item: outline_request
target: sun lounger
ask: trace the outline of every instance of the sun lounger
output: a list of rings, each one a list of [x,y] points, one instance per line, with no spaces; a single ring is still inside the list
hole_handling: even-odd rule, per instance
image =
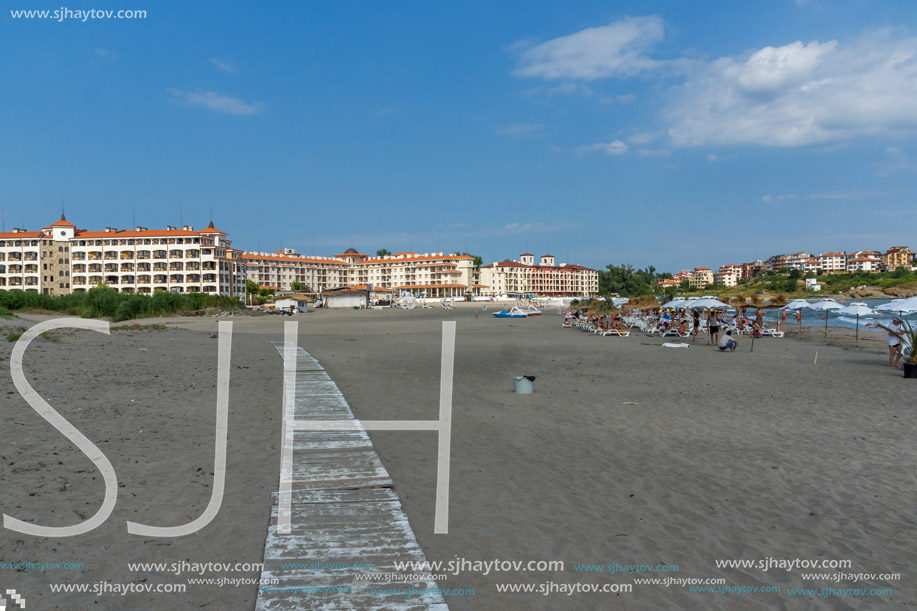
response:
[[[784,337],[784,331],[777,331],[774,329],[764,329],[760,331],[762,336],[776,337],[780,338]]]

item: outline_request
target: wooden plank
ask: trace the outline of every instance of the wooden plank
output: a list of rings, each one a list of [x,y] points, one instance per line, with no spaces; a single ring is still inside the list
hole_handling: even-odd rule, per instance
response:
[[[293,444],[291,534],[276,533],[279,510],[277,492],[272,495],[272,512],[265,544],[263,578],[276,580],[275,585],[260,588],[256,605],[256,611],[285,611],[295,609],[386,609],[402,611],[449,611],[445,601],[439,593],[429,595],[413,593],[409,596],[377,593],[371,590],[438,590],[437,582],[422,575],[405,575],[406,581],[381,581],[364,579],[368,575],[385,575],[395,572],[394,562],[423,562],[425,558],[393,487],[392,482],[364,429],[349,431],[287,431],[287,437]],[[355,416],[337,386],[315,359],[299,347],[297,354],[294,413],[295,420],[352,420]],[[272,342],[282,357],[282,342]]]

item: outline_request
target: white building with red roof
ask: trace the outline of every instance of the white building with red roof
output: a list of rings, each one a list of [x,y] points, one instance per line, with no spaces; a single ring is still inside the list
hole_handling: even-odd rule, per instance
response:
[[[210,225],[199,232],[190,226],[151,230],[140,226],[132,230],[119,230],[108,226],[102,231],[81,230],[62,215],[61,219],[37,232],[29,232],[21,229],[0,233],[0,290],[19,289],[58,295],[86,291],[98,285],[105,285],[123,293],[151,294],[155,292],[196,293],[235,295],[244,291],[245,266],[237,258],[226,233]]]
[[[534,256],[530,253],[523,253],[518,261],[508,260],[493,263],[481,267],[481,282],[486,288],[481,292],[485,295],[496,296],[506,295],[513,296],[529,295],[551,297],[590,297],[598,294],[598,274],[597,270],[574,264],[566,263],[556,264],[554,255],[546,254],[541,256],[537,265]]]

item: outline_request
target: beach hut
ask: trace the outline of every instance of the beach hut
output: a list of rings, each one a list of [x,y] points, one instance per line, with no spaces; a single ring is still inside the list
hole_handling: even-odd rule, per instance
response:
[[[368,291],[364,290],[344,289],[323,291],[321,295],[323,299],[325,308],[367,308]]]

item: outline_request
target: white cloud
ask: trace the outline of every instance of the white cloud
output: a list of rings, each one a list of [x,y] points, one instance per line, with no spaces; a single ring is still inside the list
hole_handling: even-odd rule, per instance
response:
[[[917,171],[917,162],[915,162],[903,151],[896,147],[886,147],[887,159],[874,164],[875,171],[878,176],[884,177],[899,171],[908,172],[912,172]]]
[[[215,57],[211,57],[210,61],[217,70],[224,73],[231,74],[235,73],[237,69],[235,66],[227,62],[223,61]]]
[[[604,26],[586,29],[533,46],[529,43],[518,43],[511,48],[519,53],[519,62],[513,74],[529,77],[539,76],[545,79],[557,79],[562,78],[590,80],[611,77],[629,77],[654,67],[658,63],[644,53],[663,38],[663,20],[657,16],[649,16],[623,19]]]
[[[95,48],[94,52],[96,56],[104,60],[108,59],[112,56],[110,52],[106,49],[102,48]]]
[[[755,145],[790,147],[818,145],[824,147],[840,146],[861,137],[899,139],[917,136],[917,38],[900,29],[885,28],[845,41],[797,41],[751,49],[744,53],[701,61],[686,57],[659,59],[652,56],[653,48],[664,38],[664,23],[658,15],[623,19],[604,26],[586,29],[538,44],[526,40],[510,47],[518,57],[514,75],[562,81],[555,87],[542,91],[582,95],[602,103],[628,103],[630,96],[607,97],[594,83],[600,79],[624,79],[638,75],[657,79],[673,77],[676,68],[680,84],[663,85],[661,118],[672,147]]]
[[[595,151],[602,151],[610,155],[621,155],[627,152],[630,147],[625,143],[617,139],[609,143],[599,143],[579,146],[576,150],[581,153]]]
[[[776,202],[788,200],[793,200],[797,199],[797,195],[793,194],[777,195],[772,195],[768,194],[762,197],[762,202]]]
[[[173,100],[184,105],[202,107],[217,112],[236,115],[253,115],[258,113],[264,108],[260,102],[248,103],[232,96],[206,91],[189,92],[172,89],[167,90],[173,96]]]
[[[891,30],[882,30],[845,45],[836,41],[803,43],[799,41],[779,47],[766,47],[743,56],[719,58],[688,74],[684,84],[673,89],[664,117],[670,122],[669,135],[675,146],[731,145],[752,144],[776,146],[799,146],[843,141],[862,136],[896,137],[917,133],[917,104],[912,103],[917,95],[917,38],[896,38]]]
[[[718,160],[718,156],[716,154],[710,153],[707,157],[709,162],[714,162]]]
[[[498,134],[514,138],[533,138],[542,135],[545,126],[540,124],[509,124],[505,125],[499,125],[494,127],[494,131]]]

